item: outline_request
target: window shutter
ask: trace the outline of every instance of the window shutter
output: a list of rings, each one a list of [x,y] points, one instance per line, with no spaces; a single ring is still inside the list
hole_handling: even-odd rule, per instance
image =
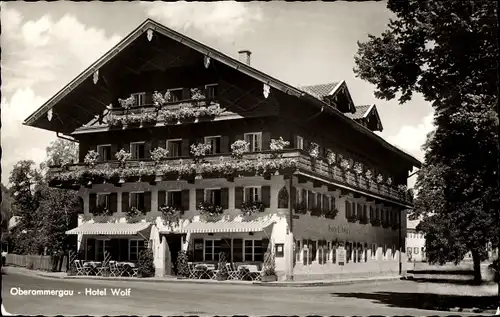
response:
[[[320,207],[322,203],[323,197],[322,199],[323,195],[321,193],[317,193],[316,196],[316,200],[315,205],[316,207]]]
[[[204,200],[204,190],[202,189],[196,189],[196,205],[197,203],[196,207],[198,208],[201,202],[202,203]]]
[[[262,186],[261,190],[262,198],[262,202],[265,208],[270,208],[271,190],[270,186]]]
[[[116,160],[116,158],[115,154],[119,151],[118,146],[119,145],[115,143],[111,145],[111,153],[110,153],[111,155],[110,160]]]
[[[150,140],[148,141],[146,141],[144,147],[144,158],[147,159],[151,158],[151,156],[150,152],[152,149],[152,141]]]
[[[96,210],[97,204],[97,195],[95,193],[91,193],[90,195],[89,193],[89,212],[93,214]]]
[[[90,149],[90,146],[85,142],[80,142],[79,145],[79,162],[82,163],[84,162],[84,159],[86,155]]]
[[[127,192],[122,192],[122,212],[125,213],[128,211],[129,207],[129,193]]]
[[[243,198],[243,187],[236,187],[235,190],[235,208],[241,209],[242,208]]]
[[[158,208],[163,207],[166,203],[166,191],[162,190],[161,190],[159,191],[158,192]]]
[[[188,189],[184,189],[183,191],[182,189],[181,195],[182,207],[183,211],[185,211],[189,210],[190,192],[190,190]]]
[[[229,208],[229,189],[227,188],[222,188],[221,191],[221,206],[224,210]]]
[[[193,244],[194,248],[193,255],[193,261],[195,262],[199,262],[203,261],[203,257],[204,241],[203,239],[194,239],[194,243]]]
[[[221,153],[230,153],[231,151],[229,141],[229,137],[227,136],[222,136],[221,139]]]
[[[153,104],[152,97],[152,92],[146,92],[145,95],[145,102],[144,100],[145,105],[151,105]]]
[[[351,211],[350,208],[351,210],[350,202],[346,200],[345,205],[345,214],[346,218],[350,216]]]
[[[262,132],[262,150],[268,150],[270,149],[271,133],[269,132]]]
[[[190,155],[190,142],[188,138],[183,138],[181,142],[182,142],[181,149],[181,156],[185,157],[189,157]]]
[[[329,201],[330,200],[328,196],[324,195],[323,196],[323,210],[330,210]]]
[[[314,206],[315,202],[314,197],[314,193],[311,191],[307,191],[308,197],[308,201],[307,208],[308,206],[307,210],[311,210]]]
[[[111,213],[113,213],[117,212],[117,193],[111,193],[110,196],[110,209]]]
[[[363,217],[366,218],[367,216],[367,206],[365,205],[363,205]]]
[[[145,208],[144,213],[150,212],[151,210],[151,202],[152,198],[151,193],[152,192],[148,191],[144,193],[144,198],[145,202],[144,204]]]
[[[266,239],[262,239],[262,251],[265,255],[266,252],[269,252],[273,250],[268,250],[269,246],[269,239],[265,238]]]
[[[298,135],[294,134],[293,135],[293,148],[298,148]]]
[[[190,100],[191,98],[190,88],[183,88],[182,93],[182,100]]]

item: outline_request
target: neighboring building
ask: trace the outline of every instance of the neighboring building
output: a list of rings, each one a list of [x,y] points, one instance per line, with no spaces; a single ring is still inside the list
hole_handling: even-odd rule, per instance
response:
[[[426,261],[425,252],[425,238],[424,233],[416,230],[416,228],[419,222],[418,220],[407,220],[406,243],[405,242],[406,248],[406,254],[408,261],[413,262],[419,262]]]
[[[296,280],[342,274],[358,275],[396,273],[406,227],[406,209],[412,208],[412,198],[405,188],[409,171],[421,165],[418,160],[391,145],[372,132],[383,129],[375,106],[355,107],[345,82],[296,88],[250,67],[250,51],[241,51],[238,61],[148,19],[115,47],[70,83],[27,119],[25,124],[72,136],[80,144],[80,164],[51,168],[51,186],[78,190],[84,209],[79,226],[67,233],[78,235],[79,246],[87,259],[102,259],[104,250],[109,250],[115,260],[136,260],[141,249],[149,245],[154,252],[157,275],[170,274],[167,261],[175,262],[179,250],[186,250],[193,262],[218,262],[220,252],[224,252],[229,262],[262,264],[265,252],[274,252],[277,272],[280,279],[293,276]],[[281,151],[274,141],[281,137],[290,144]],[[116,153],[130,153],[131,158],[121,162],[116,160]],[[243,141],[248,143],[247,151],[240,156],[236,155]],[[100,154],[94,167],[91,157],[94,152]],[[201,144],[211,145],[204,158],[201,153],[206,150]],[[345,261],[339,266],[344,254],[340,246],[347,250]],[[109,212],[111,217],[102,217]]]

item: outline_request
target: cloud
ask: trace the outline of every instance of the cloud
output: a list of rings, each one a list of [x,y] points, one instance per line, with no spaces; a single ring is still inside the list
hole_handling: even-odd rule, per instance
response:
[[[3,5],[1,13],[2,25],[3,30],[1,39],[2,49],[2,76],[4,84],[2,88],[2,93],[12,93],[18,89],[39,84],[50,84],[51,89],[50,94],[54,93],[113,46],[119,42],[122,37],[115,35],[107,36],[103,30],[85,26],[76,17],[68,14],[56,21],[48,14],[35,21],[31,20],[24,21],[22,14],[17,10]]]
[[[242,2],[226,1],[221,1],[209,3],[179,1],[181,2],[168,3],[158,2],[150,3],[140,2],[146,9],[147,15],[154,19],[182,32],[190,28],[195,28],[208,36],[215,37],[219,37],[220,39],[230,41],[235,34],[251,31],[252,24],[262,19],[262,12],[259,6]]]
[[[23,126],[22,123],[26,117],[30,115],[35,110],[45,101],[44,98],[35,95],[34,91],[30,88],[23,88],[15,91],[10,100],[3,98],[1,111],[2,129],[1,137],[2,147],[2,183],[7,184],[13,165],[20,160],[33,160],[37,164],[41,162],[45,159],[45,149],[52,140],[56,137],[54,133],[44,130]]]

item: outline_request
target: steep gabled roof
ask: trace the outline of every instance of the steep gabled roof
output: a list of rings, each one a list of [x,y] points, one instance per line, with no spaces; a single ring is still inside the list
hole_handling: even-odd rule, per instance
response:
[[[326,96],[332,95],[338,87],[341,82],[333,82],[331,83],[314,85],[302,86],[298,86],[299,89],[317,98],[317,99],[322,100]]]
[[[110,49],[107,53],[80,74],[26,119],[23,124],[35,127],[44,128],[59,133],[70,133],[77,129],[68,124],[65,125],[65,130],[57,131],[52,128],[47,128],[47,123],[40,120],[47,120],[44,116],[62,100],[86,81],[91,81],[93,76],[102,67],[114,58],[118,54],[141,36],[146,34],[152,31],[167,37],[180,43],[210,58],[235,69],[263,83],[268,85],[272,88],[301,99],[310,104],[331,113],[341,120],[346,120],[353,128],[366,135],[387,149],[400,154],[419,168],[422,163],[412,156],[401,151],[389,143],[366,128],[352,121],[339,111],[311,94],[285,83],[262,72],[250,66],[192,39],[165,26],[151,19],[147,19],[114,47]],[[65,110],[69,112],[85,112],[94,111],[80,107],[74,107]],[[352,105],[352,100],[347,90],[346,83],[343,81],[337,86],[346,88],[347,96]],[[96,110],[94,115],[101,114]]]
[[[354,107],[356,108],[356,113],[345,113],[345,115],[351,119],[355,120],[364,118],[368,116],[370,110],[372,109],[373,105],[359,105]]]

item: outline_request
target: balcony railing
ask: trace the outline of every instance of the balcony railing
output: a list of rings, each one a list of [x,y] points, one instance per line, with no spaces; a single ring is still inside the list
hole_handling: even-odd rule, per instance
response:
[[[124,162],[115,161],[99,162],[93,167],[89,167],[83,164],[70,165],[66,167],[52,167],[49,172],[52,180],[51,185],[63,184],[70,185],[88,185],[105,182],[117,184],[127,182],[140,181],[155,182],[163,180],[177,180],[184,179],[192,182],[196,179],[205,178],[225,178],[232,179],[236,177],[253,176],[263,176],[269,179],[272,175],[300,173],[324,180],[325,183],[331,183],[340,185],[362,193],[367,193],[398,202],[410,207],[412,203],[412,195],[407,191],[400,190],[394,186],[368,179],[362,175],[358,176],[337,166],[329,165],[324,161],[311,158],[306,152],[299,150],[288,150],[283,152],[278,156],[266,152],[258,153],[246,153],[242,159],[233,159],[229,153],[208,156],[197,163],[191,158],[187,157],[179,158],[170,158],[159,163],[149,160],[131,160]]]

